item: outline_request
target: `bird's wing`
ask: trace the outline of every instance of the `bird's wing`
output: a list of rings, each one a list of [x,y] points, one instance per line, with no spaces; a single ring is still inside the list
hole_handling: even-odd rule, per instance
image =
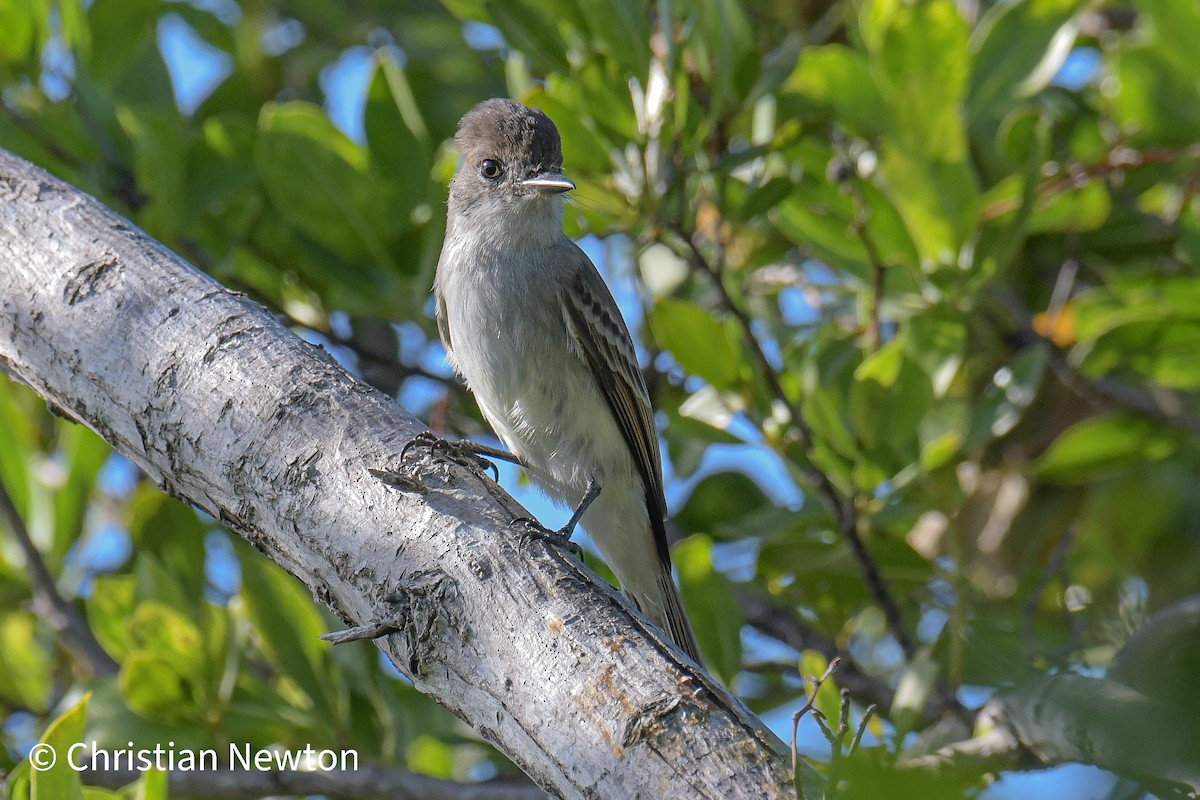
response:
[[[453,351],[450,326],[444,296],[435,286],[436,312],[436,319],[439,336],[449,361],[457,369]]]
[[[596,269],[583,251],[568,240],[571,251],[563,256],[572,260],[561,298],[568,329],[616,421],[642,479],[647,510],[660,559],[669,569],[670,559],[665,529],[666,507],[656,427],[647,389],[637,361],[631,338],[614,299]]]

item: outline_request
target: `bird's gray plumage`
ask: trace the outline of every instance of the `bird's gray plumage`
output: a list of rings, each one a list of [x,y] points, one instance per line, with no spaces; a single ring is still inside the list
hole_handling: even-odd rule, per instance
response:
[[[447,231],[435,282],[439,332],[451,362],[466,381],[497,436],[527,465],[531,479],[557,501],[575,507],[593,477],[602,489],[581,520],[630,597],[640,609],[698,662],[700,651],[671,577],[661,463],[653,413],[628,330],[606,285],[590,260],[562,231],[563,202],[560,192],[573,186],[561,174],[562,156],[558,131],[545,114],[510,100],[488,100],[462,118],[456,140],[464,159],[451,185]]]

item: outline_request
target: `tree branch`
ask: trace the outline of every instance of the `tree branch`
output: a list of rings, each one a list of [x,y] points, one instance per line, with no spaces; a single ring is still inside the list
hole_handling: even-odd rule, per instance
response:
[[[0,151],[0,359],[0,368],[101,435],[166,490],[218,518],[298,578],[350,626],[390,620],[399,631],[376,642],[413,684],[471,725],[549,793],[568,798],[655,795],[689,797],[790,796],[785,746],[749,711],[645,622],[621,595],[553,546],[511,524],[526,512],[489,480],[453,464],[415,473],[408,491],[383,484],[369,470],[396,465],[402,446],[423,427],[385,395],[348,376],[324,351],[297,338],[261,307],[232,294],[99,203],[11,154]]]
[[[62,597],[35,544],[4,483],[0,480],[0,515],[6,520],[24,555],[35,608],[38,614],[60,637],[64,648],[94,675],[116,675],[119,667],[98,642],[86,622],[71,604]]]

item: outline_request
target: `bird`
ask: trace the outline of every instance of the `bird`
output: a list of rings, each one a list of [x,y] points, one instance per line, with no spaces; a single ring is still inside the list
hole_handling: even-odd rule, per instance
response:
[[[587,255],[563,231],[565,194],[576,187],[563,173],[561,139],[556,126],[544,112],[504,98],[484,100],[462,117],[455,138],[462,159],[449,187],[447,227],[434,281],[438,331],[448,359],[477,401],[481,413],[536,486],[556,502],[575,510],[560,533],[567,538],[580,522],[637,608],[698,664],[702,664],[700,648],[673,578],[666,528],[667,511],[654,413],[628,328],[607,285]]]

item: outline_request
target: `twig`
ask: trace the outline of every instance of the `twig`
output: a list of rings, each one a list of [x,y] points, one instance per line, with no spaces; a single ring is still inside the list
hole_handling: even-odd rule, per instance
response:
[[[882,346],[881,309],[883,299],[885,274],[887,267],[867,227],[870,216],[870,210],[855,177],[849,177],[845,183],[853,201],[855,213],[851,228],[862,244],[872,270],[872,290],[868,329],[868,339],[871,350],[876,351]]]
[[[1040,344],[1047,349],[1049,367],[1066,387],[1082,399],[1093,404],[1099,410],[1106,411],[1115,406],[1165,426],[1188,431],[1200,431],[1200,416],[1165,409],[1153,396],[1116,381],[1105,379],[1091,379],[1082,375],[1071,365],[1058,346],[1035,330],[1029,313],[1018,298],[1009,292],[993,289],[989,294],[1022,345]]]
[[[823,729],[827,730],[823,723],[824,719],[815,708],[815,701],[822,686],[834,672],[841,660],[836,657],[829,662],[825,671],[820,678],[805,676],[812,686],[812,691],[801,708],[792,715],[791,755],[793,780],[795,780],[798,774],[799,757],[797,743],[798,729],[801,718],[807,713],[811,711]]]
[[[738,598],[745,620],[751,626],[799,651],[811,650],[821,654],[828,660],[841,659],[838,677],[839,684],[848,689],[862,703],[875,705],[885,709],[891,709],[894,693],[886,682],[866,674],[859,668],[850,655],[842,651],[834,640],[811,628],[790,609],[758,594],[747,591],[739,591]],[[922,722],[932,724],[946,709],[943,698],[934,695],[922,714]]]
[[[86,162],[61,144],[40,125],[19,112],[8,103],[0,101],[0,109],[4,110],[5,114],[16,127],[24,131],[52,156],[73,169],[79,170],[86,166]]]
[[[1107,153],[1102,161],[1089,165],[1074,164],[1069,167],[1065,176],[1048,180],[1037,187],[1037,199],[1045,199],[1061,192],[1080,188],[1093,179],[1104,177],[1114,173],[1149,165],[1167,164],[1177,161],[1200,159],[1200,143],[1177,149],[1161,148],[1139,151],[1123,146],[1115,147]],[[1018,197],[1000,200],[981,210],[980,222],[991,222],[1019,208],[1022,200]]]
[[[1062,575],[1065,569],[1065,561],[1074,537],[1074,526],[1068,526],[1055,544],[1043,568],[1036,584],[1022,608],[1023,633],[1026,644],[1026,655],[1032,657],[1035,653],[1035,644],[1034,619],[1041,596],[1054,577]],[[1073,650],[1079,634],[1078,627],[1075,623],[1069,610],[1066,610],[1068,627],[1071,631],[1071,650]],[[1067,582],[1064,577],[1064,587]]]
[[[887,587],[877,564],[868,549],[859,530],[859,517],[852,498],[843,498],[826,473],[811,463],[814,439],[797,406],[788,395],[782,384],[778,373],[755,334],[750,317],[735,301],[716,266],[712,264],[689,234],[678,223],[673,230],[686,244],[691,259],[711,280],[718,292],[723,306],[739,323],[747,344],[759,365],[764,379],[778,402],[784,406],[810,462],[809,466],[800,469],[806,483],[814,487],[831,514],[840,531],[850,544],[852,551],[862,570],[872,599],[883,611],[890,631],[907,659],[911,660],[915,651],[912,640],[904,627],[899,606]]]
[[[24,555],[35,607],[39,615],[61,638],[64,648],[95,675],[115,675],[120,667],[105,651],[75,608],[62,597],[8,492],[4,482],[0,480],[0,513],[8,523]]]
[[[877,706],[873,704],[865,708],[854,738],[848,751],[848,755],[852,755],[858,748],[865,733],[869,721],[875,713]]]

